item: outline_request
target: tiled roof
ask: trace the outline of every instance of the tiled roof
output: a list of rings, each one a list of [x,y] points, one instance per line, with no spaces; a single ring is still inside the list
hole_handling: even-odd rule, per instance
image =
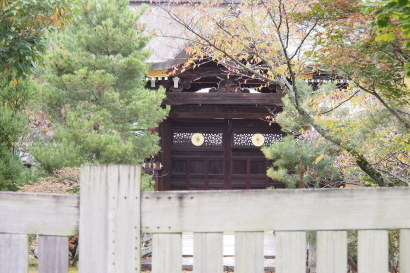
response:
[[[130,6],[136,7],[141,3],[152,4],[150,9],[143,14],[140,19],[140,22],[146,24],[146,30],[150,33],[155,32],[159,35],[154,35],[150,40],[147,46],[151,51],[152,53],[146,62],[152,64],[150,70],[164,70],[169,69],[180,64],[189,57],[184,49],[186,46],[187,40],[175,38],[178,37],[186,37],[190,35],[186,30],[172,20],[160,6],[154,4],[169,3],[176,3],[176,0],[130,0]],[[213,0],[178,0],[178,3],[186,3],[211,1]],[[225,4],[238,3],[244,0],[224,0]]]

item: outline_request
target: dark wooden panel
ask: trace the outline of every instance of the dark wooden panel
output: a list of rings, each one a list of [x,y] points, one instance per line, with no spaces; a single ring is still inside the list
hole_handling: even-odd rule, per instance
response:
[[[260,148],[248,143],[248,137],[255,133],[263,133],[268,140],[271,134],[280,133],[278,125],[269,126],[265,121],[250,119],[207,119],[199,117],[195,118],[178,119],[168,118],[171,125],[166,131],[170,139],[162,144],[166,143],[171,146],[166,147],[162,146],[163,151],[166,150],[169,154],[168,171],[165,175],[168,183],[160,189],[167,188],[174,190],[196,190],[223,189],[254,189],[265,188],[269,186],[280,187],[284,185],[273,181],[266,176],[266,169],[270,164],[263,155]],[[195,132],[201,132],[207,140],[207,134],[221,134],[222,139],[218,138],[217,146],[207,145],[197,146],[189,145],[191,135]],[[237,134],[245,134],[246,144],[234,142],[235,136],[237,139]],[[203,108],[203,106],[194,106],[177,106],[187,109]],[[219,110],[225,107],[233,108],[232,106],[219,106]],[[177,138],[175,144],[172,140],[173,136]],[[263,106],[258,109],[267,110]],[[253,110],[258,108],[252,106]],[[187,138],[189,143],[185,143]]]
[[[215,125],[218,126],[217,119],[231,119],[235,118],[252,119],[257,120],[262,118],[262,119],[269,115],[268,109],[264,106],[226,106],[216,105],[212,106],[208,105],[173,105],[170,112],[169,117],[172,118],[184,118],[209,119],[215,119]],[[268,107],[272,110],[276,109],[275,112],[281,111],[282,107]]]
[[[262,160],[258,161],[250,161],[250,174],[253,175],[260,174],[265,175],[266,173],[266,160]]]
[[[245,131],[255,132],[255,129],[259,129],[257,131],[273,133],[276,132],[280,132],[281,128],[280,127],[277,123],[273,123],[269,125],[269,123],[263,120],[257,119],[251,119],[247,118],[249,119],[235,119],[231,120],[234,132],[247,132]],[[269,115],[266,111],[266,115],[264,115],[264,117],[268,115]]]
[[[218,128],[222,131],[227,125],[227,121],[223,119],[203,119],[208,117],[198,116],[190,116],[190,118],[180,119],[167,119],[171,120],[174,132],[178,128],[192,128],[192,129],[196,128],[206,130],[213,128]],[[171,106],[171,112],[176,110],[187,111],[196,111],[196,109],[207,107],[203,106],[193,105],[186,105],[182,106]]]
[[[281,100],[282,94],[276,93],[270,93],[266,94],[262,93],[198,93],[184,92],[172,93],[170,92],[166,94],[166,97],[163,102],[164,105],[183,105],[188,104],[229,105],[259,105],[276,106],[280,107],[284,105]]]
[[[224,160],[209,160],[209,171],[208,169],[209,175],[219,175],[224,174]]]
[[[216,152],[223,151],[223,148],[217,147],[199,147],[195,146],[191,147],[177,146],[171,147],[172,151],[189,151],[194,156],[197,154],[195,153],[204,152]],[[212,154],[213,155],[216,153]]]

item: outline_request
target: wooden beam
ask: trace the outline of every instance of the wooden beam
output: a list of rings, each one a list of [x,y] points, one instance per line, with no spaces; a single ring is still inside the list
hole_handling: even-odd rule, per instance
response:
[[[398,188],[340,189],[327,189],[313,190],[309,189],[283,190],[214,191],[170,192],[144,192],[142,206],[142,232],[152,233],[159,232],[208,232],[272,230],[282,231],[315,230],[379,229],[397,229],[410,227],[410,212],[405,208],[410,207],[410,187]],[[247,217],[238,217],[238,215],[247,215]]]
[[[79,210],[79,196],[69,195],[36,194],[30,193],[22,193],[0,192],[0,233],[12,233],[35,234],[65,236],[78,234]]]
[[[166,97],[163,102],[164,105],[183,105],[187,104],[208,105],[255,105],[278,106],[284,106],[280,98],[284,95],[277,93],[200,93],[184,92],[180,92],[174,93],[170,92],[166,94]]]
[[[206,105],[173,105],[169,114],[169,118],[197,118],[202,119],[223,118],[228,119],[235,118],[258,119],[263,118],[269,114],[268,109],[264,106],[236,106]],[[283,107],[269,107],[272,111],[276,108],[275,112],[279,112]]]

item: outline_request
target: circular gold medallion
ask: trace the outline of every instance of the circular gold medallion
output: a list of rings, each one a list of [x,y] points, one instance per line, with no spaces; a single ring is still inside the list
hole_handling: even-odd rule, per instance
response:
[[[263,145],[265,141],[265,138],[262,134],[258,133],[257,133],[252,136],[252,144],[255,146],[259,147]]]
[[[199,133],[194,133],[191,138],[191,140],[192,144],[196,146],[200,146],[203,145],[204,141],[204,137],[203,134]]]

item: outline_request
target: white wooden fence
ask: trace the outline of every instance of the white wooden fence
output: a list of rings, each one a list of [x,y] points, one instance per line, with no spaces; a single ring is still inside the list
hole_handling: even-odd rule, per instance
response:
[[[306,230],[317,230],[317,273],[347,273],[347,229],[359,229],[358,252],[358,273],[388,273],[388,229],[400,229],[400,273],[410,273],[410,188],[334,189],[308,190],[276,190],[176,192],[140,192],[140,168],[136,166],[115,166],[85,165],[81,171],[81,196],[70,196],[0,192],[0,273],[27,273],[28,243],[27,234],[40,234],[39,273],[67,273],[68,241],[67,236],[80,233],[80,273],[122,273],[141,272],[140,233],[153,233],[153,250],[152,271],[158,273],[180,273],[182,264],[181,253],[181,232],[194,232],[194,262],[193,269],[195,273],[215,273],[223,271],[222,232],[235,232],[235,272],[254,273],[264,272],[263,231],[276,230],[276,273],[306,273]]]

